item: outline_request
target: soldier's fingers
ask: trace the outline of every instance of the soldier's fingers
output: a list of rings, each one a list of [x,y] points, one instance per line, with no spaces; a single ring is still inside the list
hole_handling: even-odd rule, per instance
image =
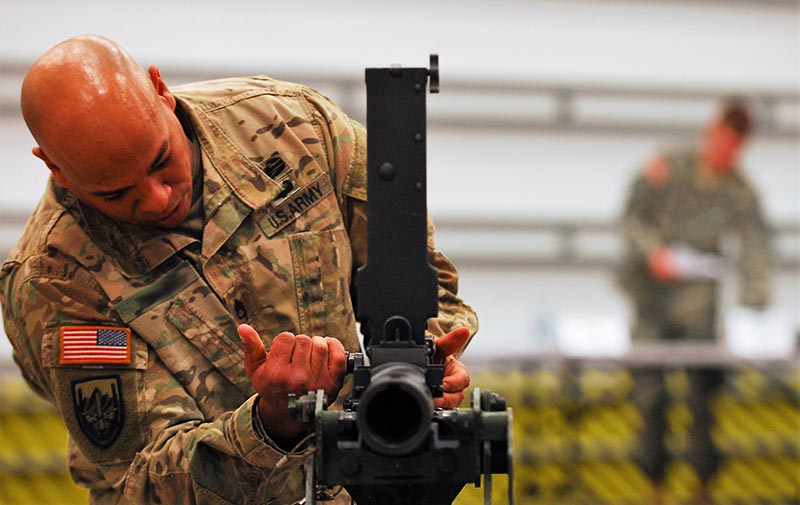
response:
[[[434,406],[440,408],[449,409],[458,407],[464,398],[464,392],[458,392],[456,393],[445,393],[443,397],[434,399]]]
[[[256,330],[247,324],[242,324],[238,326],[237,330],[243,345],[245,356],[245,371],[249,374],[266,361],[266,351],[262,342]]]
[[[464,326],[451,331],[445,335],[434,340],[434,342],[437,348],[437,355],[441,357],[452,355],[460,350],[470,338],[470,330]]]
[[[295,336],[290,332],[282,332],[274,337],[270,347],[269,356],[270,362],[279,365],[285,365],[291,363],[295,342]]]
[[[443,387],[444,391],[450,393],[462,391],[468,387],[470,383],[470,377],[467,367],[462,363],[451,356],[447,358],[445,366],[445,376],[443,380]]]
[[[311,338],[305,335],[297,335],[294,344],[294,350],[290,361],[294,364],[306,365],[310,365],[312,345]]]
[[[319,336],[316,336],[311,339],[312,348],[311,349],[311,368],[313,372],[325,372],[328,364],[328,346],[325,339]]]
[[[331,376],[338,381],[343,377],[346,371],[347,365],[346,351],[341,341],[336,338],[330,337],[326,337],[326,340],[328,348],[328,363],[327,365]]]

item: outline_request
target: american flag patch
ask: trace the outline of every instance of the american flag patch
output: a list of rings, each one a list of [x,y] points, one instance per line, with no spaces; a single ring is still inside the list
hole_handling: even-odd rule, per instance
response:
[[[66,326],[60,328],[60,364],[127,364],[131,363],[130,348],[130,329],[117,327],[81,326]]]

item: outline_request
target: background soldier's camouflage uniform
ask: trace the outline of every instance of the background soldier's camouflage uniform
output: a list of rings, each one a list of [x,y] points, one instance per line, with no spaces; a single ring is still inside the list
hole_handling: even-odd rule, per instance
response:
[[[0,291],[6,330],[25,378],[40,393],[55,403],[70,433],[70,470],[76,482],[91,489],[92,503],[289,503],[303,495],[299,457],[276,470],[275,465],[285,453],[264,435],[254,407],[258,400],[245,374],[236,324],[246,321],[260,332],[266,343],[280,331],[340,337],[350,351],[358,347],[350,290],[352,270],[366,260],[366,131],[318,92],[298,85],[257,77],[214,81],[174,88],[181,118],[196,152],[196,201],[189,219],[179,228],[166,230],[116,223],[79,204],[70,193],[51,183],[17,246],[3,266]],[[122,326],[133,329],[131,365],[60,365],[59,328],[70,325]],[[121,433],[107,449],[96,446],[81,430],[73,403],[73,384],[95,377],[119,380],[124,410]],[[440,316],[428,326],[435,335],[463,325],[477,331],[476,314],[456,296],[458,276],[452,264],[434,248],[431,231],[429,259],[439,270]]]
[[[660,283],[652,278],[647,265],[647,255],[658,247],[685,244],[702,253],[720,253],[721,242],[726,233],[733,232],[740,237],[739,263],[740,301],[747,306],[763,307],[769,299],[769,233],[755,192],[737,169],[727,176],[712,176],[700,167],[697,150],[688,149],[668,153],[652,162],[665,165],[667,175],[663,180],[642,175],[634,181],[622,221],[622,231],[629,244],[628,255],[620,270],[620,283],[630,293],[636,309],[632,333],[634,340],[713,340],[716,336],[717,283],[709,280],[682,280],[671,283]],[[663,475],[665,452],[664,445],[666,392],[661,371],[651,371],[637,375],[637,391],[645,415],[642,463],[657,482]],[[723,378],[718,370],[688,370],[690,385],[688,400],[695,422],[689,445],[693,451],[688,457],[702,479],[715,471],[716,460],[708,431],[709,422],[708,400]]]

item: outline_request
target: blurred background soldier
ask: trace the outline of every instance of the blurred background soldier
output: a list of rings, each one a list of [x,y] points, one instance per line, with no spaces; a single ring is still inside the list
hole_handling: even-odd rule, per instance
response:
[[[668,151],[653,157],[633,184],[624,212],[621,228],[630,248],[620,273],[621,284],[630,295],[635,307],[632,335],[634,340],[713,341],[717,334],[716,311],[720,279],[724,271],[721,240],[728,231],[737,234],[741,243],[739,257],[740,303],[762,309],[768,301],[769,234],[756,193],[739,169],[738,162],[743,147],[751,134],[752,120],[744,102],[732,98],[724,104],[720,114],[704,131],[699,146]],[[699,504],[707,501],[707,481],[716,469],[717,460],[709,433],[709,399],[722,381],[722,371],[699,367],[687,371],[689,382],[688,403],[694,419],[688,442],[688,459],[703,484],[698,496]],[[637,385],[644,418],[642,465],[656,483],[656,502],[663,482],[666,456],[664,444],[666,393],[661,369],[643,373]]]

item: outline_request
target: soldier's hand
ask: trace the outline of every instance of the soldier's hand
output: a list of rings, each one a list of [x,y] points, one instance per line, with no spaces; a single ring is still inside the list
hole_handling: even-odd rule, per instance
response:
[[[442,362],[446,368],[443,383],[444,397],[434,399],[434,406],[444,408],[456,408],[464,398],[464,390],[470,385],[470,378],[468,368],[452,355],[462,349],[471,336],[468,328],[458,328],[434,340],[437,349],[435,359]]]
[[[647,258],[649,270],[652,276],[657,282],[668,283],[675,282],[679,277],[672,251],[667,247],[661,247],[651,252]]]
[[[243,343],[245,354],[245,371],[260,398],[258,409],[264,428],[272,438],[286,441],[296,437],[303,431],[299,421],[290,421],[288,410],[288,396],[291,392],[299,397],[317,389],[323,389],[329,401],[334,401],[341,387],[346,370],[346,353],[341,341],[330,337],[295,335],[289,332],[282,332],[273,339],[269,353],[265,348],[256,330],[245,324],[238,326],[238,332]]]

